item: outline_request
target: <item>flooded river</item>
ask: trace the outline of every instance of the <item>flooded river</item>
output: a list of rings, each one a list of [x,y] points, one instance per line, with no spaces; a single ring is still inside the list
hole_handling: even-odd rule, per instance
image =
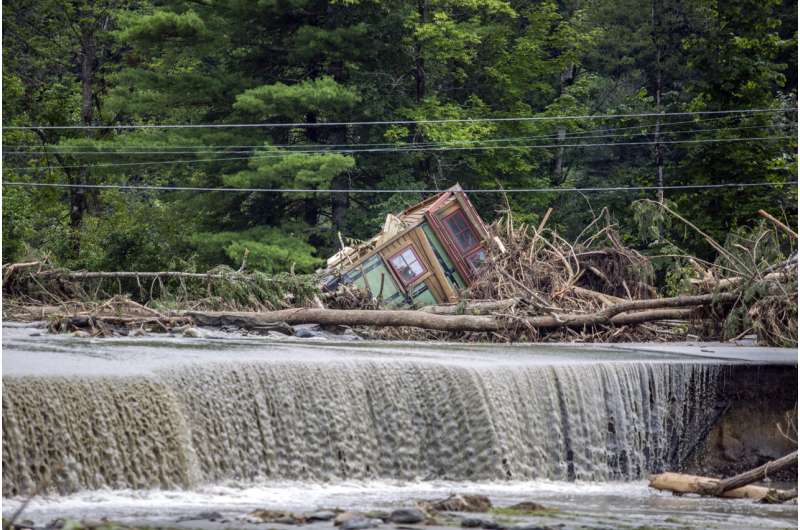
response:
[[[447,345],[390,343],[272,340],[213,333],[201,338],[161,337],[90,339],[50,335],[36,326],[3,327],[3,514],[8,517],[31,491],[46,490],[27,507],[23,517],[41,525],[57,517],[117,520],[158,525],[213,528],[262,527],[239,519],[254,507],[305,512],[321,508],[381,509],[412,506],[415,500],[439,498],[453,492],[487,494],[498,507],[533,500],[557,511],[522,522],[577,528],[657,527],[670,528],[795,528],[797,506],[764,506],[747,501],[677,497],[648,490],[645,480],[649,473],[672,469],[692,451],[713,418],[712,404],[731,366],[752,361],[753,352],[717,347],[642,347]],[[764,349],[759,358],[773,363],[796,362],[792,351]],[[225,522],[191,519],[200,512],[217,511]]]

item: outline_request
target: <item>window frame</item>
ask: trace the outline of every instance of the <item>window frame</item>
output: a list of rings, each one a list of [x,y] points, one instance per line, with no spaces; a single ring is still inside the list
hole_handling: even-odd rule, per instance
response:
[[[480,266],[475,266],[471,258],[477,254],[482,251],[486,254],[486,250],[480,244],[477,248],[473,249],[470,253],[464,256],[465,260],[471,268],[473,272],[477,272]],[[484,262],[487,257],[489,255],[484,255]]]
[[[423,276],[428,273],[428,268],[415,250],[413,243],[410,243],[399,250],[388,258],[388,262],[405,288]],[[416,261],[421,267],[422,271],[406,281],[403,275],[398,269],[393,260],[409,250],[412,252]]]
[[[481,246],[481,240],[477,232],[471,223],[467,215],[461,208],[457,208],[456,210],[447,215],[442,218],[442,223],[453,240],[458,249],[465,257]],[[449,218],[460,214],[467,228],[472,234],[476,242],[473,246],[466,249],[463,249],[460,244],[459,240],[448,222]]]

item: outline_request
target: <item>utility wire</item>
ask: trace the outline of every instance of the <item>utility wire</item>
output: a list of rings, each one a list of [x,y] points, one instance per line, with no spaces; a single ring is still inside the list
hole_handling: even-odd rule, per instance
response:
[[[388,153],[406,152],[490,150],[550,148],[585,147],[611,147],[649,145],[654,145],[652,141],[645,142],[628,142],[587,144],[583,143],[575,144],[544,144],[466,147],[395,148],[347,149],[332,151],[294,151],[283,153],[273,153],[266,155],[259,155],[239,157],[228,157],[188,160],[184,159],[178,160],[117,163],[106,163],[86,165],[44,166],[34,167],[11,167],[6,170],[25,171],[56,169],[76,169],[171,164],[192,164],[196,163],[281,158],[294,154],[315,155],[383,152]],[[770,136],[768,137],[758,137],[719,139],[682,140],[660,141],[659,144],[686,144],[719,143],[750,141],[773,141],[787,139],[796,139],[796,136]]]
[[[375,125],[435,124],[454,123],[559,121],[647,117],[658,117],[700,115],[745,114],[793,112],[798,108],[784,108],[782,109],[747,109],[658,113],[608,114],[560,116],[513,117],[497,118],[470,118],[448,119],[407,120],[333,122],[309,123],[302,122],[292,123],[255,123],[245,124],[241,123],[227,124],[141,124],[119,125],[43,125],[13,126],[3,127],[8,130],[56,130],[73,129],[82,130],[105,129],[169,129],[212,128],[288,128]]]
[[[42,155],[51,154],[74,155],[148,155],[171,154],[250,154],[252,149],[277,148],[286,149],[287,153],[302,152],[314,152],[335,153],[343,150],[332,148],[343,147],[356,148],[373,146],[402,149],[419,150],[427,147],[473,145],[541,139],[549,139],[558,138],[558,135],[547,135],[543,136],[531,136],[511,137],[490,139],[411,143],[341,144],[293,144],[275,145],[263,144],[259,146],[240,146],[250,148],[246,150],[206,150],[202,149],[190,150],[117,150],[111,148],[104,150],[79,151],[68,149],[54,149],[31,151],[23,151],[15,150],[2,152],[5,154],[24,155]],[[773,128],[772,124],[771,125],[749,126],[661,131],[662,135],[687,134],[740,130],[765,129]],[[630,133],[625,134],[608,134],[575,136],[569,137],[577,139],[623,137],[630,137]],[[313,147],[313,150],[301,151],[288,149],[292,147]],[[644,132],[632,136],[644,136],[651,133]]]
[[[278,188],[230,188],[132,185],[100,184],[35,183],[31,182],[3,181],[1,185],[8,186],[44,188],[118,189],[131,190],[218,192],[251,193],[324,193],[328,194],[349,193],[378,194],[399,193],[440,193],[446,190],[432,189],[315,189],[293,188],[284,189]],[[522,188],[500,189],[464,189],[465,193],[477,194],[482,193],[539,193],[562,192],[619,192],[661,190],[704,189],[759,187],[775,187],[787,185],[797,185],[798,181],[785,181],[783,182],[766,182],[732,183],[685,185],[654,186],[610,187],[571,188]]]
[[[150,146],[168,149],[208,148],[212,147],[229,149],[240,148],[263,148],[266,144],[270,147],[283,148],[316,147],[322,145],[330,147],[342,147],[365,146],[376,147],[397,145],[396,143],[384,142],[378,143],[320,144],[316,143],[310,144],[301,144],[297,143],[289,144],[267,144],[263,143],[254,145],[210,144],[178,145],[154,145]],[[565,138],[583,138],[590,134],[598,132],[608,132],[660,127],[669,127],[677,125],[691,124],[731,119],[725,116],[708,118],[698,118],[690,120],[667,122],[660,124],[642,124],[634,126],[603,128],[566,133]],[[43,148],[43,144],[5,144],[2,148],[23,148],[28,147]],[[519,137],[533,139],[559,138],[559,134],[548,134],[546,135]],[[79,149],[83,147],[79,145],[54,145],[59,149]]]

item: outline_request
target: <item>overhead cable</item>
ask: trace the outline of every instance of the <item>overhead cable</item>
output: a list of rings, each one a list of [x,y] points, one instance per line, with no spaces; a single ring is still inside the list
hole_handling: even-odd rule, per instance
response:
[[[297,154],[312,155],[318,155],[364,153],[375,153],[380,152],[391,153],[459,151],[549,148],[594,147],[613,147],[647,145],[655,145],[651,140],[646,142],[628,142],[587,144],[583,143],[575,144],[548,144],[489,146],[461,147],[388,148],[346,149],[331,151],[323,151],[319,150],[303,151],[276,152],[264,155],[213,158],[189,160],[184,159],[178,160],[117,163],[105,163],[85,165],[78,165],[18,167],[5,168],[6,170],[25,171],[56,169],[78,169],[133,166],[168,164],[192,164],[196,163],[279,158]],[[657,143],[664,144],[685,144],[722,143],[752,141],[772,141],[788,139],[796,139],[796,136],[769,136],[763,137],[661,141]]]
[[[794,112],[798,108],[783,108],[779,109],[746,109],[702,111],[668,112],[657,112],[622,114],[608,114],[553,116],[508,117],[407,120],[363,121],[309,123],[305,122],[285,123],[274,122],[270,123],[195,124],[138,124],[96,125],[43,125],[9,126],[3,128],[7,130],[89,130],[102,129],[106,130],[141,129],[242,128],[294,128],[344,126],[433,124],[460,123],[511,122],[558,121],[628,118],[703,115],[749,114],[766,113]]]
[[[27,151],[17,150],[3,151],[3,154],[28,155],[43,155],[50,154],[73,155],[142,155],[175,154],[248,154],[259,148],[278,148],[285,149],[289,152],[340,152],[339,147],[347,148],[378,147],[417,150],[429,147],[471,145],[511,142],[540,139],[550,139],[559,138],[559,135],[542,135],[484,139],[476,140],[461,140],[413,143],[409,142],[397,143],[387,143],[315,144],[293,144],[273,145],[267,144],[248,146],[230,146],[230,149],[240,147],[248,150],[193,149],[189,150],[151,150],[139,149],[135,150],[107,148],[103,150],[74,150],[72,146],[58,146],[44,150]],[[773,128],[772,124],[771,125],[749,126],[660,131],[661,135],[690,134],[708,132],[761,129]],[[572,135],[564,138],[575,139],[626,137],[631,137],[631,133],[626,134]],[[294,147],[315,148],[305,151],[294,149]],[[644,136],[651,133],[646,133],[632,134],[632,136]]]
[[[434,189],[339,189],[281,188],[226,188],[204,187],[132,185],[114,184],[81,184],[2,181],[3,186],[10,186],[40,188],[118,189],[125,190],[158,191],[226,192],[243,193],[312,193],[335,194],[344,193],[373,194],[440,193],[446,190]],[[540,193],[563,192],[620,192],[662,190],[701,189],[765,187],[777,187],[787,185],[797,185],[797,181],[775,182],[724,183],[716,184],[678,185],[656,186],[606,187],[571,188],[512,188],[508,189],[496,188],[488,189],[480,188],[462,190],[466,193],[476,194],[489,193]]]

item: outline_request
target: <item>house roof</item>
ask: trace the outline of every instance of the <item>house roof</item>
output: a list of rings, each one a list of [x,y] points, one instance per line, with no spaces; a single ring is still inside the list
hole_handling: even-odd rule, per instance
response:
[[[458,183],[446,190],[431,196],[416,204],[407,208],[398,215],[388,214],[381,231],[372,238],[356,246],[349,246],[345,247],[327,260],[327,268],[342,266],[349,267],[350,263],[354,264],[398,235],[420,224],[424,219],[425,213],[438,206],[441,199],[448,196],[452,196],[452,192],[463,191]]]

